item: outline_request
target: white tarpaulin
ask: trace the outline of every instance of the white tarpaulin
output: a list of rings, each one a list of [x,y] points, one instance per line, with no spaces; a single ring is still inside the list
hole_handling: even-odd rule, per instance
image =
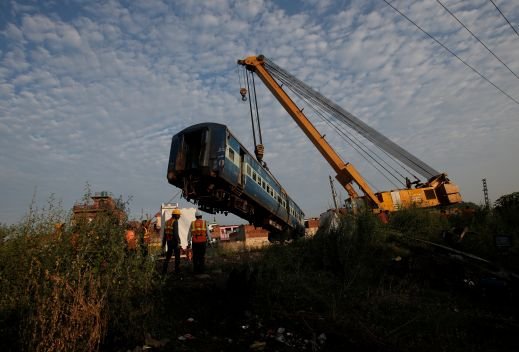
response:
[[[180,209],[181,213],[181,216],[179,220],[179,235],[181,242],[182,249],[187,247],[187,238],[191,222],[195,220],[196,208],[178,208],[178,204],[162,204],[161,211],[161,218],[165,221],[171,218],[171,216],[173,209]],[[161,239],[163,238],[164,232],[164,227],[160,224],[161,230],[160,228]]]

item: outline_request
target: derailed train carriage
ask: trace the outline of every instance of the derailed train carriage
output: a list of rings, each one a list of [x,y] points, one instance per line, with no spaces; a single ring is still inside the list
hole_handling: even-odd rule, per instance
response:
[[[225,125],[214,123],[201,123],[187,128],[173,136],[167,174],[168,183],[181,188],[183,197],[196,204],[200,209],[210,213],[230,212],[248,221],[256,226],[261,226],[269,231],[271,241],[281,237],[298,237],[304,235],[304,214],[294,201],[290,198],[274,176],[257,161],[236,138]]]

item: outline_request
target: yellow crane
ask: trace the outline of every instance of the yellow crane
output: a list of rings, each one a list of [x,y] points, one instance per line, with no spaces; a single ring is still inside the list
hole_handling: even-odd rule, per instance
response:
[[[343,110],[318,93],[312,90],[286,72],[262,55],[248,57],[237,62],[251,72],[257,74],[265,85],[316,147],[325,159],[337,173],[336,178],[341,185],[345,188],[353,203],[358,198],[364,199],[367,206],[377,213],[383,211],[395,211],[401,208],[410,206],[425,207],[444,206],[458,203],[462,201],[458,186],[449,180],[446,173],[439,173],[399,147],[380,134],[358,120],[354,120],[359,129],[368,131],[370,136],[375,136],[380,143],[389,146],[390,152],[398,152],[405,156],[404,162],[410,160],[411,166],[424,169],[430,176],[425,183],[412,182],[406,177],[406,188],[380,192],[375,193],[353,165],[348,162],[343,161],[322,135],[309,120],[302,109],[298,107],[274,77],[272,73],[283,79],[285,83],[294,82],[301,89],[306,89],[307,94],[313,94],[315,101],[325,104],[335,111]],[[360,198],[352,183],[357,185],[364,195]],[[350,118],[355,118],[350,114],[346,112]],[[245,93],[242,89],[241,93],[243,97]]]

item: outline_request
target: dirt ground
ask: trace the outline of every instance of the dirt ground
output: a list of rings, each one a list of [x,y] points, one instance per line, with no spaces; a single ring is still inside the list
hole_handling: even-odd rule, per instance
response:
[[[160,313],[173,318],[164,320],[165,323],[161,330],[161,335],[148,340],[157,350],[166,351],[322,351],[327,344],[330,348],[329,339],[334,337],[310,326],[324,319],[318,315],[303,311],[294,316],[285,319],[262,317],[255,313],[256,309],[253,299],[254,293],[254,282],[247,271],[242,269],[237,270],[231,262],[222,266],[219,262],[216,268],[210,256],[207,261],[207,271],[203,274],[193,274],[191,264],[182,256],[181,265],[181,272],[177,274],[173,272],[173,259],[170,263],[168,273],[164,279],[164,295],[172,299]],[[163,261],[159,260],[156,267],[161,269]]]
[[[448,350],[442,347],[452,347],[455,351],[474,350],[502,350],[502,346],[519,347],[512,332],[518,327],[516,314],[507,310],[509,296],[506,302],[500,292],[497,296],[475,290],[467,279],[474,279],[481,274],[479,268],[459,263],[459,257],[425,251],[415,253],[410,260],[397,261],[387,274],[404,277],[416,286],[416,297],[405,297],[392,294],[369,297],[359,306],[352,304],[337,308],[338,316],[332,317],[327,309],[294,305],[297,309],[289,308],[276,311],[262,309],[262,304],[267,303],[259,291],[254,270],[245,265],[239,255],[222,260],[208,253],[206,273],[195,275],[187,259],[182,257],[180,274],[172,273],[173,260],[168,273],[163,279],[161,296],[166,300],[160,307],[161,324],[146,339],[144,346],[137,346],[135,351],[148,347],[152,350],[163,351],[400,351],[413,351],[419,347],[423,351]],[[435,334],[441,335],[444,340],[435,345]],[[162,261],[158,260],[156,268],[162,268]],[[383,333],[382,326],[390,327]]]

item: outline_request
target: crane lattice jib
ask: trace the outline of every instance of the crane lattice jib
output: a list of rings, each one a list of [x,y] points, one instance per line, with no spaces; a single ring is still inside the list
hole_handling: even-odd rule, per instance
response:
[[[270,73],[266,70],[265,65],[264,57],[260,56],[252,56],[240,61],[239,59],[238,64],[246,66],[250,70],[256,73],[262,80],[267,87],[285,109],[304,132],[332,167],[337,174],[336,178],[346,190],[351,198],[356,198],[358,195],[350,183],[355,182],[371,202],[373,208],[380,208],[380,202],[365,180],[361,176],[353,165],[349,163],[345,163],[313,125],[301,110],[286,93]]]

